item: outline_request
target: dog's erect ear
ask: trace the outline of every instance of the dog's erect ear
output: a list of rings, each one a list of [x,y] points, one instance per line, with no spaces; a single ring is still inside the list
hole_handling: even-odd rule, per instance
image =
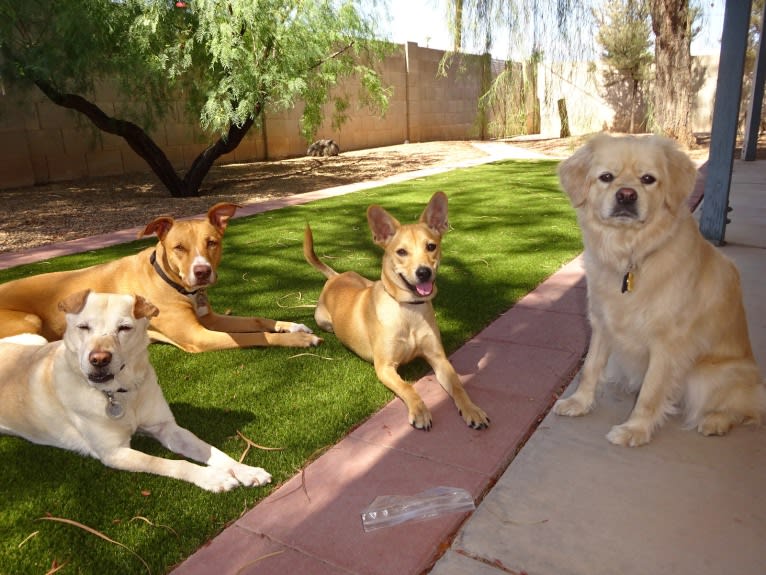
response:
[[[686,200],[692,192],[696,183],[697,175],[697,168],[693,161],[678,146],[674,140],[657,136],[653,136],[649,138],[658,142],[665,152],[666,170],[666,177],[662,184],[665,194],[665,203],[670,211],[675,214],[679,208],[686,207]]]
[[[207,213],[207,217],[209,221],[220,233],[224,232],[228,224],[229,220],[241,206],[237,204],[229,203],[217,203],[210,208]]]
[[[420,223],[424,223],[432,230],[440,235],[444,234],[448,229],[448,198],[444,192],[439,191],[433,195],[420,217]]]
[[[58,309],[67,314],[76,314],[82,311],[84,307],[91,290],[87,289],[72,294],[68,296],[63,300],[58,303]]]
[[[159,315],[159,309],[145,298],[139,295],[135,295],[135,301],[133,311],[133,315],[136,319],[147,318],[151,318]]]
[[[576,208],[582,205],[586,200],[589,183],[587,178],[593,158],[593,146],[595,138],[605,138],[606,136],[596,137],[580,148],[569,158],[560,163],[558,170],[558,175],[562,187],[570,199],[571,204]]]
[[[377,205],[372,205],[368,207],[367,214],[368,223],[373,235],[373,240],[377,245],[385,246],[394,236],[400,227],[400,223],[384,209]]]
[[[156,234],[160,240],[163,240],[174,224],[174,219],[169,216],[164,216],[157,218],[147,225],[145,229],[136,236],[140,238],[150,235]]]

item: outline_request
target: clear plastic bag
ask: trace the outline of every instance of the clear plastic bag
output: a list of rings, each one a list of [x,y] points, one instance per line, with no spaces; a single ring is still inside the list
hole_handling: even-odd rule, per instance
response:
[[[362,521],[365,532],[396,525],[409,521],[420,521],[448,513],[471,511],[475,509],[475,505],[470,493],[463,489],[451,487],[439,486],[411,496],[397,495],[379,496],[361,513]]]

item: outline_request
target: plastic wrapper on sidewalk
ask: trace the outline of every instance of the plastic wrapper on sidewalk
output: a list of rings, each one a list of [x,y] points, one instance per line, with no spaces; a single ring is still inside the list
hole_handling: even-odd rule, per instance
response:
[[[472,511],[476,508],[471,496],[465,489],[441,486],[426,490],[415,495],[390,495],[376,497],[373,501],[362,513],[362,521],[365,532],[396,525],[410,521],[421,521],[449,513]]]

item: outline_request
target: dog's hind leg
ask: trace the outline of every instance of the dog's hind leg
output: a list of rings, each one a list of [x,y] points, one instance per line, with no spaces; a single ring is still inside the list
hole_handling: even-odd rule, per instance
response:
[[[738,424],[759,424],[766,411],[766,388],[763,383],[757,365],[752,361],[740,360],[714,364],[702,364],[695,367],[688,377],[684,398],[684,409],[688,427],[695,427],[702,435],[722,435]]]

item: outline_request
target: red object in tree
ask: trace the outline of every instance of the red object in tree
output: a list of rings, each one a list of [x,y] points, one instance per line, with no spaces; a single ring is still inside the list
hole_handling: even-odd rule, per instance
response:
[[[175,7],[178,8],[187,8],[187,3],[179,0],[180,1],[175,2]]]

